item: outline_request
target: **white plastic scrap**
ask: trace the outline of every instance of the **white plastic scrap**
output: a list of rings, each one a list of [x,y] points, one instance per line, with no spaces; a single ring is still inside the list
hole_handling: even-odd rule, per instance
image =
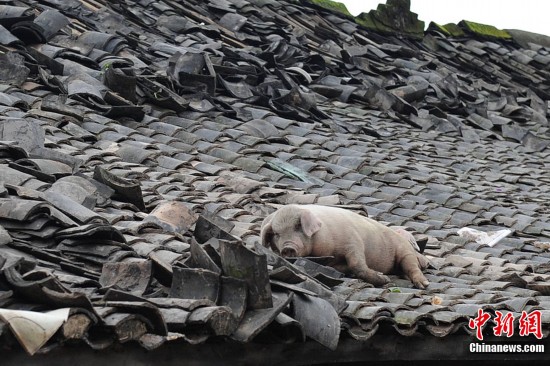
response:
[[[512,233],[511,229],[506,229],[495,231],[485,232],[470,228],[464,228],[457,230],[458,235],[467,239],[472,240],[480,244],[485,244],[491,247],[498,243],[501,240]]]
[[[70,308],[64,308],[44,313],[31,311],[16,310],[0,309],[0,319],[8,323],[11,330],[25,350],[31,355],[38,351],[55,333],[64,323],[68,319]]]

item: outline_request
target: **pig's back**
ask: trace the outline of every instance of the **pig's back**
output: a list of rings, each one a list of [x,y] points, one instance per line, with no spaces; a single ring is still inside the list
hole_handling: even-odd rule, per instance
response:
[[[334,245],[333,251],[333,255],[337,255],[344,251],[346,246],[353,245],[358,245],[362,246],[364,251],[367,265],[374,270],[385,273],[393,272],[396,265],[395,257],[397,246],[403,245],[404,239],[398,234],[386,226],[374,220],[356,213],[352,211],[335,207],[316,205],[307,205],[311,212],[318,216],[323,223],[322,234],[325,240],[324,246]],[[323,255],[331,255],[324,251]]]
[[[337,256],[348,251],[348,246],[360,246],[360,250],[364,251],[366,256],[367,265],[376,267],[381,266],[385,268],[389,266],[393,266],[393,262],[389,263],[386,257],[393,258],[394,251],[392,245],[383,245],[388,240],[384,238],[388,235],[387,230],[392,231],[381,224],[373,220],[366,217],[345,209],[334,207],[318,205],[306,205],[309,210],[321,220],[322,224],[321,230],[316,235],[315,255],[333,255]],[[385,254],[392,254],[388,256]]]

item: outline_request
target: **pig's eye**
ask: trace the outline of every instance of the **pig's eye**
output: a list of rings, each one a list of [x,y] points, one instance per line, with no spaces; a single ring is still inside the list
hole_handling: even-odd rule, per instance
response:
[[[300,230],[301,228],[301,223],[299,220],[295,225],[295,230]]]
[[[275,233],[274,232],[273,237],[276,239],[278,239],[280,235],[281,234]]]

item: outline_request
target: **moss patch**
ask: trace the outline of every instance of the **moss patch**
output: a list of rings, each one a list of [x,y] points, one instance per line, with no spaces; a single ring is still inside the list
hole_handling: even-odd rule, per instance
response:
[[[387,33],[391,33],[395,30],[391,28],[378,21],[375,17],[373,17],[371,13],[364,13],[359,14],[355,19],[356,23],[368,29],[374,30]]]
[[[466,36],[463,30],[457,24],[453,23],[449,23],[443,26],[448,32],[449,32],[451,36],[458,37]]]
[[[499,29],[493,26],[462,20],[458,25],[465,30],[476,34],[480,36],[489,38],[506,39],[512,39],[511,35],[507,32]]]
[[[444,35],[448,36],[452,35],[445,29],[445,27],[439,24],[432,21],[432,22],[429,23],[427,30],[430,31],[430,30],[437,31],[444,34]]]
[[[347,7],[342,3],[330,0],[307,0],[307,3],[308,2],[324,9],[339,13],[347,17],[352,18],[353,18],[352,14],[348,11]]]
[[[430,22],[428,29],[429,30],[433,30],[438,31],[449,37],[460,37],[465,36],[465,34],[463,30],[457,25],[453,23],[450,23],[445,25],[441,25],[437,23],[433,22]]]

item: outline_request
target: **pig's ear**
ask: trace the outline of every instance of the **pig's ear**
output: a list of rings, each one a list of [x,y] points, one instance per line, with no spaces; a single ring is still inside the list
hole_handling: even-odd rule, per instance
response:
[[[306,236],[310,237],[318,231],[319,231],[322,225],[321,221],[313,214],[310,210],[304,209],[301,215],[301,223],[302,229],[306,235]]]
[[[273,218],[274,214],[274,213],[266,217],[262,223],[260,236],[261,238],[261,242],[264,247],[269,247],[274,248],[273,237],[274,231],[273,233],[271,222]]]

